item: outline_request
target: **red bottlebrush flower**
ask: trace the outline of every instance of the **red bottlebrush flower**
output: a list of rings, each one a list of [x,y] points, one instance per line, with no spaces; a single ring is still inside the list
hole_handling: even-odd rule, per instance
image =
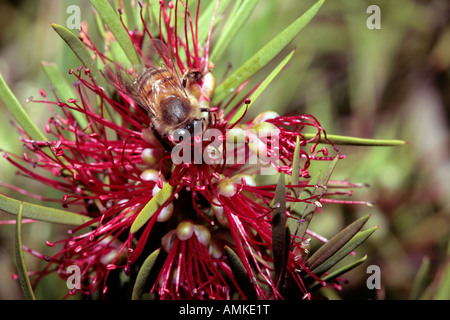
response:
[[[76,265],[80,271],[80,286],[69,290],[68,294],[80,293],[90,297],[98,292],[107,297],[112,291],[109,279],[121,272],[134,279],[146,256],[153,252],[159,253],[153,268],[153,281],[147,292],[159,299],[228,299],[237,294],[239,298],[286,299],[283,286],[274,275],[273,218],[277,184],[264,185],[257,181],[257,176],[278,173],[293,175],[293,164],[302,159],[299,176],[305,180],[288,188],[307,188],[311,177],[308,170],[311,160],[334,160],[326,148],[318,149],[318,144],[326,139],[325,131],[312,115],[280,116],[269,111],[246,123],[229,121],[239,106],[249,104],[248,96],[238,103],[231,113],[225,114],[225,102],[211,102],[215,87],[212,62],[209,57],[212,27],[211,23],[206,43],[199,42],[199,5],[195,14],[189,12],[187,1],[168,2],[161,0],[156,33],[152,33],[144,15],[144,4],[139,1],[142,28],[134,30],[126,30],[144,65],[142,72],[114,60],[109,52],[100,52],[83,30],[80,36],[87,48],[95,54],[105,66],[102,72],[117,91],[100,86],[100,79],[93,76],[91,70],[83,67],[69,71],[75,78],[76,97],[63,102],[56,93],[53,99],[42,90],[42,100],[32,99],[33,103],[46,104],[53,114],[45,126],[46,133],[54,140],[36,142],[23,130],[22,141],[31,153],[22,157],[5,153],[5,157],[25,175],[63,192],[62,206],[93,219],[71,230],[68,238],[47,244],[60,250],[49,258],[30,251],[47,262],[47,266],[33,278],[36,283],[49,272],[56,272],[64,279],[70,279],[69,267]],[[294,250],[285,253],[287,276],[300,295],[310,294],[297,270],[304,270],[316,279],[301,258],[307,255],[308,239],[289,235]],[[285,202],[315,203],[319,196],[301,199],[287,192]],[[235,271],[240,266],[248,275],[252,289],[245,288]],[[158,65],[148,55],[148,48],[154,49],[162,60]],[[313,138],[305,138],[304,127],[314,128],[317,132]],[[229,250],[235,253],[241,264],[231,261]],[[180,12],[184,17],[184,26],[177,25]],[[299,140],[299,159],[293,158]],[[289,219],[300,220],[288,212],[284,212]],[[192,108],[198,111],[191,116]],[[50,177],[40,171],[51,173]]]

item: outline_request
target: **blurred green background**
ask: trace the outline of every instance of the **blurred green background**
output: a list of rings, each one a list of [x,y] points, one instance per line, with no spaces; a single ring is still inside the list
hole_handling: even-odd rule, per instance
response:
[[[332,180],[346,179],[371,186],[356,190],[351,200],[373,201],[374,207],[327,204],[313,220],[311,229],[329,238],[359,216],[370,213],[369,227],[379,224],[379,230],[357,251],[356,258],[368,253],[368,261],[345,276],[349,281],[340,293],[330,297],[346,299],[402,299],[417,298],[413,293],[414,280],[425,257],[430,260],[430,266],[423,279],[428,286],[425,297],[433,299],[450,299],[449,235],[450,217],[450,158],[449,154],[450,84],[450,2],[446,0],[383,0],[361,1],[327,0],[313,20],[290,45],[297,48],[288,68],[279,75],[253,106],[247,117],[265,110],[275,110],[281,113],[309,113],[317,117],[328,133],[369,138],[406,140],[409,144],[399,147],[339,147],[347,159],[339,162]],[[11,88],[41,128],[51,115],[46,106],[24,103],[29,96],[39,97],[39,87],[49,91],[49,84],[41,68],[41,61],[55,62],[64,72],[80,64],[49,24],[53,22],[65,26],[70,14],[66,12],[69,5],[76,4],[81,8],[81,18],[91,24],[91,33],[96,34],[89,1],[8,1],[0,0],[0,71]],[[313,4],[312,0],[261,0],[248,22],[235,38],[224,56],[226,60],[216,62],[218,79],[228,63],[235,69]],[[19,286],[10,276],[15,271],[14,252],[14,225],[0,225],[0,299],[22,299]],[[44,223],[24,225],[24,244],[37,251],[46,252],[45,240],[54,240],[64,235],[66,229]],[[13,167],[4,159],[0,164],[0,181],[13,184],[45,196],[60,196],[36,183],[16,175]],[[19,137],[10,124],[11,115],[0,101],[2,114],[0,126],[0,149],[23,153]],[[63,296],[64,283],[49,278],[36,292],[38,298],[59,299]],[[382,290],[369,290],[366,285],[368,265],[380,266]],[[381,13],[381,29],[369,29],[366,23],[371,14],[366,12],[369,5],[378,5]],[[39,260],[26,256],[28,271],[39,268]],[[0,192],[19,198],[24,197],[1,186]],[[0,219],[15,218],[0,212]],[[255,77],[255,82],[265,76],[264,72]]]

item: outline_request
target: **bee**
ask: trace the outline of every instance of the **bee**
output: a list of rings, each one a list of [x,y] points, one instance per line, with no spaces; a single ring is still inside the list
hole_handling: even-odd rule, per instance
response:
[[[151,122],[150,126],[155,136],[166,149],[170,150],[175,143],[173,139],[174,133],[182,137],[188,134],[193,135],[195,129],[197,133],[199,128],[203,134],[211,121],[210,109],[205,105],[200,106],[198,99],[188,89],[203,78],[201,72],[196,70],[188,71],[181,80],[173,63],[172,57],[167,47],[161,41],[153,40],[149,51],[153,52],[149,63],[142,65],[126,68],[117,63],[108,64],[104,71],[105,77],[116,90],[126,95],[136,104],[148,112]]]

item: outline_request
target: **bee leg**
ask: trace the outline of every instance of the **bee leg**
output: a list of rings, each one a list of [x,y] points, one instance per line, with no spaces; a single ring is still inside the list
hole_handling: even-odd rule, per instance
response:
[[[201,71],[199,70],[189,70],[183,75],[182,80],[182,84],[184,88],[186,88],[191,84],[199,82],[202,79],[203,75]]]
[[[150,125],[152,126],[150,127],[154,135],[161,144],[166,150],[167,151],[171,151],[172,148],[171,147],[163,137],[159,134],[157,130],[155,130],[154,125]]]
[[[211,123],[211,113],[209,108],[200,108],[200,112],[207,112],[208,114],[208,123]],[[206,119],[205,118],[201,118],[202,121],[205,122],[206,122]]]
[[[201,108],[201,110],[200,108],[201,112],[207,112],[208,114],[208,124],[211,124],[212,122],[212,116],[209,108]],[[206,119],[204,118],[202,118],[204,124],[206,121]]]

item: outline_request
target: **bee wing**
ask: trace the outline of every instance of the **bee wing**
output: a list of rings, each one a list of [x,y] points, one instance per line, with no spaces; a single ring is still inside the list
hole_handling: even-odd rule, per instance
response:
[[[143,95],[138,83],[137,84],[137,80],[140,74],[145,71],[145,66],[139,65],[134,66],[130,67],[125,67],[118,63],[110,63],[105,66],[103,70],[103,74],[107,81],[119,92],[129,97],[137,104],[148,111],[154,116],[155,115],[153,102],[144,95]]]
[[[174,86],[181,90],[187,96],[176,65],[172,53],[169,49],[163,42],[158,39],[150,39],[144,46],[143,52],[145,57],[146,65],[147,67],[158,68],[164,68],[171,71],[173,79],[168,80],[172,86]]]
[[[165,67],[169,69],[174,69],[174,61],[173,56],[171,52],[167,46],[159,39],[150,39],[143,44],[142,52],[144,57],[145,64],[147,67],[151,67],[155,68],[160,67]]]

